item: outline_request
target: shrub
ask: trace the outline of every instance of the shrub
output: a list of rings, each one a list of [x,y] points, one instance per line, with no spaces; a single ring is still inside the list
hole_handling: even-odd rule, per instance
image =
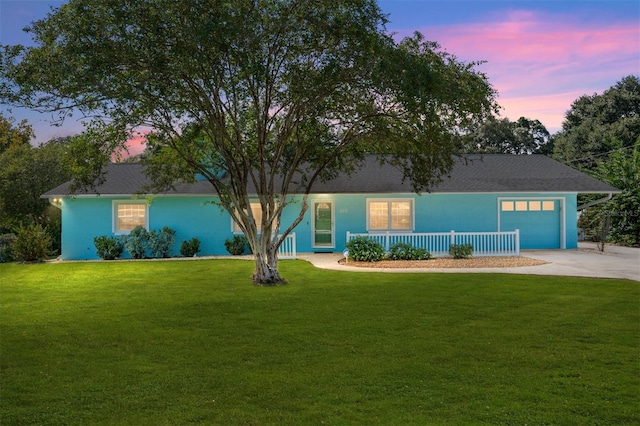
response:
[[[395,243],[390,249],[389,253],[387,257],[393,260],[427,260],[432,258],[431,254],[427,250],[422,248],[418,248],[406,243]]]
[[[359,236],[354,238],[347,243],[346,247],[349,251],[349,257],[356,261],[361,261],[376,262],[382,260],[384,257],[384,250],[381,244],[373,240],[363,236]]]
[[[449,248],[449,253],[453,258],[458,259],[463,259],[470,258],[473,253],[473,244],[451,244]]]
[[[619,245],[632,247],[638,245],[638,239],[640,238],[634,235],[615,234],[610,237],[612,243]]]
[[[200,240],[197,238],[193,238],[188,241],[183,241],[181,245],[180,252],[183,256],[188,257],[194,257],[200,250]]]
[[[16,238],[12,246],[12,251],[16,260],[23,262],[28,262],[41,261],[52,255],[52,238],[41,225],[32,223],[26,226],[21,226],[17,229]]]
[[[94,237],[94,244],[96,248],[97,255],[101,258],[105,260],[113,260],[119,258],[122,254],[124,246],[122,239],[114,236],[108,236],[105,235],[101,236]]]
[[[12,233],[6,234],[0,234],[0,263],[10,262],[14,260],[12,252],[12,246],[16,239],[16,235]]]
[[[168,257],[175,239],[176,231],[166,226],[159,231],[153,230],[148,233],[148,247],[152,257],[159,257],[166,258]]]
[[[126,238],[124,245],[127,250],[133,259],[141,259],[145,258],[145,254],[148,248],[149,238],[149,233],[144,227],[140,226],[136,226],[130,233]]]
[[[244,254],[246,249],[249,247],[247,238],[243,235],[234,235],[233,238],[225,240],[225,247],[231,255],[240,255]]]

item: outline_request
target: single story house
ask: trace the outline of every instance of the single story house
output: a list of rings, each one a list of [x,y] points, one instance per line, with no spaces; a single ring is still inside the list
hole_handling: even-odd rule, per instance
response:
[[[381,165],[371,156],[360,171],[350,176],[317,183],[308,199],[310,207],[303,220],[295,229],[294,252],[342,252],[348,239],[360,233],[379,239],[387,248],[392,241],[404,241],[423,246],[432,252],[445,253],[452,242],[471,242],[478,254],[498,254],[495,245],[503,245],[502,239],[507,233],[518,254],[521,249],[577,249],[578,193],[618,194],[617,189],[543,155],[469,155],[457,160],[449,175],[428,193],[412,193],[410,183],[402,181],[401,171],[390,165]],[[140,191],[149,183],[141,164],[121,163],[108,165],[105,181],[91,190],[70,194],[68,182],[41,195],[62,210],[62,259],[97,259],[93,238],[102,235],[123,235],[139,224],[151,230],[168,226],[177,232],[172,254],[178,255],[181,242],[196,237],[201,240],[201,255],[227,255],[224,242],[239,232],[228,213],[215,204],[216,196],[210,184],[204,181],[180,185],[167,193],[142,195]],[[282,230],[299,214],[299,203],[285,208],[282,220]]]

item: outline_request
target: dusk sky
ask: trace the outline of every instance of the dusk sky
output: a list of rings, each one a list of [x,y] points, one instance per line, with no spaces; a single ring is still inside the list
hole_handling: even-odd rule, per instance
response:
[[[436,41],[448,52],[464,62],[487,61],[477,68],[488,76],[490,82],[499,93],[498,102],[503,107],[502,115],[514,121],[521,117],[540,120],[552,134],[560,130],[564,116],[574,100],[583,95],[600,94],[628,75],[640,75],[640,0],[574,0],[524,1],[516,0],[476,1],[454,0],[379,0],[379,5],[389,16],[388,30],[397,33],[397,39],[420,30],[427,40]],[[0,44],[30,44],[30,37],[20,31],[32,21],[44,17],[51,6],[60,6],[64,1],[30,0],[0,0]],[[36,131],[36,143],[45,142],[54,137],[79,133],[83,128],[76,117],[66,122],[62,128],[49,126],[48,116],[14,109],[11,115],[18,121],[26,117]],[[0,110],[7,116],[6,106],[0,106]]]

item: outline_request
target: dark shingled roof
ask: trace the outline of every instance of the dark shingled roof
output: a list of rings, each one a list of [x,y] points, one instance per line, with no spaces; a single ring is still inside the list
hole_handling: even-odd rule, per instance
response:
[[[621,191],[609,185],[543,155],[468,155],[461,159],[457,160],[449,175],[442,182],[430,190],[434,193],[554,192],[585,193],[616,193]],[[366,160],[362,169],[349,177],[337,178],[328,182],[319,182],[314,186],[313,193],[330,193],[337,194],[360,193],[412,193],[410,182],[403,183],[401,170],[389,165],[380,166],[373,156]],[[133,163],[120,163],[107,166],[106,181],[94,189],[74,194],[77,195],[133,195],[141,192],[144,187],[150,183],[144,174],[142,165]],[[164,194],[171,195],[214,195],[213,189],[207,181],[200,181],[192,184],[183,184]],[[49,197],[71,195],[69,191],[70,181],[45,193],[42,197]]]

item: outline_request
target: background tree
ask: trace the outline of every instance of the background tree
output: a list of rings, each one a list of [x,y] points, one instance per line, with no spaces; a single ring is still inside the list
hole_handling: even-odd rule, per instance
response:
[[[621,147],[609,154],[607,159],[601,159],[597,160],[598,168],[591,173],[597,178],[621,190],[621,194],[616,194],[612,200],[588,208],[581,214],[579,224],[585,231],[588,237],[598,240],[603,239],[602,230],[603,225],[608,228],[604,240],[608,237],[609,241],[619,244],[628,245],[640,245],[640,137],[635,145],[627,148]]]
[[[640,135],[640,77],[631,75],[624,78],[600,95],[583,96],[574,101],[566,115],[561,130],[554,137],[553,158],[576,167],[593,170],[597,167],[597,158],[606,158],[608,153],[616,149],[616,143],[621,143],[623,147],[632,147]]]
[[[638,244],[637,230],[640,225],[640,217],[637,202],[639,182],[637,172],[637,146],[640,139],[640,78],[636,76],[626,76],[610,88],[599,95],[583,96],[574,101],[563,122],[562,130],[553,136],[553,158],[572,166],[583,170],[621,190],[621,194],[615,195],[612,201],[586,209],[580,220],[580,227],[584,229],[588,237],[593,236],[601,237],[603,225],[610,223],[610,234],[612,242],[628,244]],[[585,204],[598,197],[593,195],[579,195],[579,204]]]
[[[160,184],[170,185],[177,178],[191,180],[197,172],[206,178],[217,192],[221,206],[230,213],[248,240],[255,257],[254,282],[264,284],[282,282],[277,267],[277,248],[303,217],[308,207],[306,199],[316,181],[355,171],[369,152],[401,168],[416,191],[427,189],[452,167],[453,136],[495,112],[494,92],[484,75],[474,70],[476,63],[463,63],[417,34],[398,43],[384,30],[386,19],[374,0],[319,1],[299,0],[174,1],[170,0],[72,0],[29,28],[37,47],[5,46],[2,58],[2,96],[10,102],[49,111],[78,110],[87,115],[107,117],[103,128],[84,140],[99,153],[110,152],[126,143],[126,133],[143,124],[156,130],[150,137],[154,152],[149,170]],[[292,203],[291,194],[303,194],[298,217],[293,223],[281,224],[281,212]],[[256,193],[262,208],[260,230],[250,208],[251,194]],[[119,137],[101,137],[106,129]],[[87,184],[97,174],[85,175]]]
[[[0,154],[9,149],[27,145],[29,145],[31,139],[35,137],[32,127],[28,124],[27,120],[23,120],[15,126],[15,119],[12,117],[6,117],[0,113]]]
[[[462,151],[469,153],[504,154],[544,154],[549,152],[550,134],[542,123],[538,120],[532,120],[521,116],[517,121],[513,122],[506,118],[500,119],[493,117],[478,125],[476,129],[461,137]]]
[[[13,147],[0,154],[0,234],[13,231],[22,226],[37,224],[46,228],[52,239],[55,251],[60,249],[61,220],[59,209],[50,205],[48,201],[40,198],[40,195],[71,178],[68,159],[69,143],[69,138],[63,138],[50,141],[37,147],[33,147],[28,143]]]

